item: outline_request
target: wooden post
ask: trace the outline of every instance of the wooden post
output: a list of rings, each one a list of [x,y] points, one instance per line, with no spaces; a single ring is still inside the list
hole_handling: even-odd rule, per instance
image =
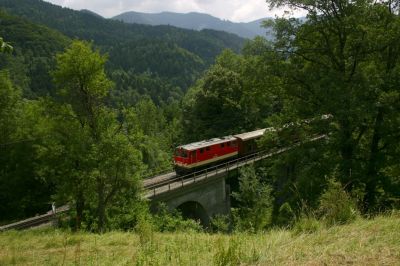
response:
[[[52,223],[53,227],[57,227],[58,225],[58,221],[56,213],[56,207],[55,202],[52,202]]]

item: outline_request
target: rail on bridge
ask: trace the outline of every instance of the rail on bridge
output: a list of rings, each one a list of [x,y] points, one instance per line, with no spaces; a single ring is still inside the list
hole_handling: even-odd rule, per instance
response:
[[[57,216],[62,213],[68,212],[70,209],[69,205],[64,205],[56,209],[50,211],[45,214],[37,216],[23,220],[10,224],[2,226],[0,226],[0,232],[15,229],[26,229],[28,228],[40,226],[44,224],[53,224],[53,225],[57,223]]]
[[[170,192],[174,190],[200,182],[214,177],[219,176],[223,173],[228,173],[228,172],[264,159],[280,154],[306,143],[317,141],[326,138],[328,135],[320,135],[304,141],[299,142],[287,147],[282,148],[272,152],[270,151],[261,151],[236,159],[224,163],[205,169],[181,176],[177,176],[176,174],[170,173],[170,178],[167,178],[158,182],[149,183],[144,186],[147,191],[145,197],[150,199],[164,193]]]

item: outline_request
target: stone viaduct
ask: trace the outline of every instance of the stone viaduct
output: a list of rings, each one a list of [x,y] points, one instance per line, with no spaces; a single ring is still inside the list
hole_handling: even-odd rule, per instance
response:
[[[152,197],[152,204],[155,205],[159,202],[164,202],[170,210],[176,209],[180,211],[183,217],[199,220],[202,225],[206,227],[210,224],[210,218],[218,214],[230,214],[230,192],[229,185],[226,184],[226,180],[227,172],[223,172],[210,178],[199,180],[195,182],[156,195]]]

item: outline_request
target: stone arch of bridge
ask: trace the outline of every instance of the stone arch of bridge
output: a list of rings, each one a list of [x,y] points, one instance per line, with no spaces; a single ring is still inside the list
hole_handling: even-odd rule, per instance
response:
[[[205,228],[209,227],[210,223],[210,219],[208,214],[206,210],[199,202],[195,201],[188,201],[179,205],[176,209],[181,213],[183,218],[186,219],[192,219],[196,221],[199,221],[201,225]]]

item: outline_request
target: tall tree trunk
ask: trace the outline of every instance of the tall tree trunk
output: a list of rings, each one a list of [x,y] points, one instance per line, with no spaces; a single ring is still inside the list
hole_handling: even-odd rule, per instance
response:
[[[372,138],[369,151],[369,157],[367,165],[366,174],[367,179],[366,184],[366,192],[365,201],[364,201],[366,209],[370,209],[374,207],[376,203],[376,199],[375,195],[376,187],[378,183],[378,164],[379,142],[381,138],[381,128],[383,121],[383,112],[382,108],[378,108],[378,111],[375,119]]]
[[[104,184],[100,177],[97,182],[98,194],[98,229],[99,233],[103,233],[105,228],[105,210],[106,204],[105,199]]]
[[[350,124],[347,118],[341,123],[342,130],[340,138],[340,153],[342,158],[341,167],[341,172],[342,176],[340,177],[344,183],[348,184],[352,182],[352,174],[353,160],[354,148],[352,132],[350,128]]]
[[[83,213],[84,207],[84,198],[82,190],[79,190],[77,195],[76,204],[76,221],[75,230],[78,231],[81,229],[81,225]]]

